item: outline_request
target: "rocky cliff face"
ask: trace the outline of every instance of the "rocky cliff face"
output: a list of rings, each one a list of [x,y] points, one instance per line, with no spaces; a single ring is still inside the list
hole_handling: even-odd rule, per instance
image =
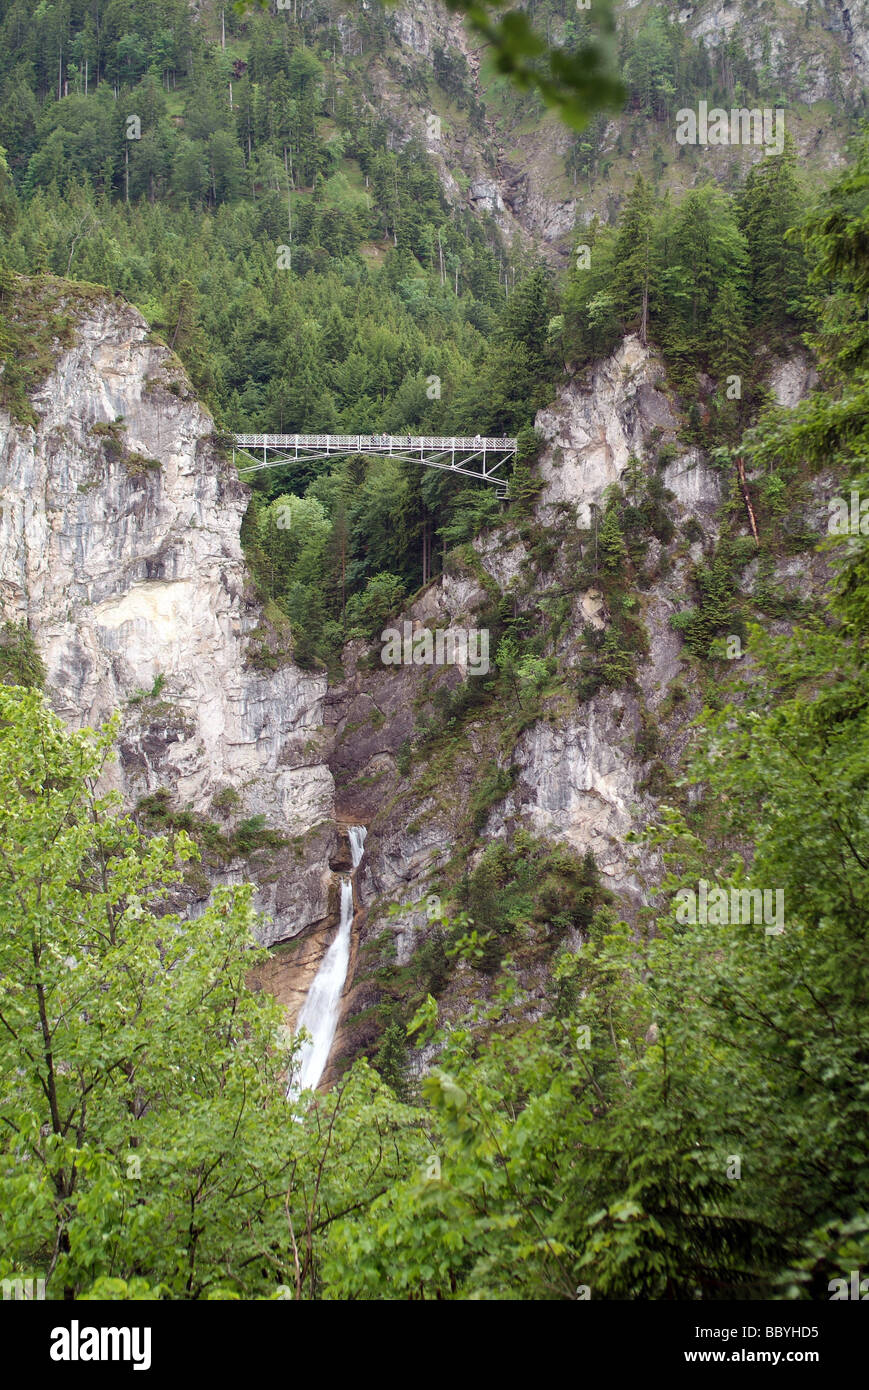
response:
[[[239,534],[247,493],[214,440],[212,420],[192,396],[176,358],[152,341],[139,313],[119,301],[97,297],[77,322],[75,345],[62,353],[34,400],[40,426],[26,429],[0,414],[0,601],[4,617],[28,621],[47,667],[47,686],[58,713],[71,724],[97,724],[121,710],[120,759],[113,778],[130,804],[162,787],[168,789],[175,805],[213,816],[213,798],[229,786],[237,795],[235,820],[258,815],[287,837],[315,836],[317,854],[306,858],[304,874],[272,864],[259,904],[272,918],[263,927],[265,941],[283,939],[327,915],[332,844],[333,782],[317,742],[326,691],[325,678],[286,664],[274,672],[258,672],[248,664],[251,636],[263,617],[248,591]],[[232,861],[224,874],[230,881],[249,877],[249,865]]]
[[[549,443],[540,463],[545,486],[541,498],[542,517],[551,517],[560,502],[576,507],[577,524],[586,527],[591,524],[592,508],[600,508],[607,487],[620,480],[631,456],[642,458],[653,435],[673,445],[681,424],[666,386],[663,363],[631,334],[607,360],[595,365],[585,383],[572,382],[560,392],[553,405],[539,413],[536,423]],[[663,480],[684,509],[714,508],[721,496],[718,481],[693,450],[678,449],[674,462],[666,467]]]
[[[704,149],[700,163],[685,159],[685,150],[675,144],[675,105],[667,118],[656,121],[629,108],[606,122],[599,144],[599,172],[590,179],[570,177],[569,152],[575,136],[549,111],[530,116],[514,92],[506,97],[488,67],[483,43],[465,30],[460,19],[432,0],[404,0],[388,17],[395,47],[385,58],[370,55],[359,17],[350,10],[339,18],[342,48],[369,63],[372,102],[392,126],[395,145],[419,139],[436,161],[449,201],[492,217],[509,242],[514,238],[558,262],[570,248],[576,228],[593,220],[611,221],[639,170],[674,188],[686,188],[713,175],[729,181],[735,159],[744,166],[763,156],[760,150]],[[862,0],[784,0],[772,7],[752,0],[697,0],[668,9],[668,19],[696,49],[706,49],[715,81],[734,93],[727,105],[759,104],[739,94],[729,45],[738,44],[755,76],[754,87],[767,93],[760,105],[781,105],[800,160],[816,171],[840,166],[847,128],[846,112],[861,112],[869,69],[869,2]],[[438,50],[464,65],[462,105],[430,76]],[[622,0],[614,6],[618,19],[638,27],[649,10],[637,0]],[[546,35],[554,42],[570,44],[572,20],[550,19]]]
[[[346,820],[358,815],[372,825],[367,847],[367,871],[377,895],[424,898],[428,883],[451,854],[457,821],[464,813],[480,767],[492,760],[505,767],[512,761],[518,772],[515,787],[486,824],[485,836],[501,835],[523,817],[534,830],[565,839],[579,849],[592,847],[605,872],[621,888],[636,887],[627,867],[622,840],[633,822],[630,807],[643,801],[635,788],[643,768],[625,752],[638,725],[638,711],[619,694],[596,699],[530,728],[511,750],[498,748],[499,730],[487,720],[471,730],[468,765],[455,767],[448,785],[433,785],[425,765],[407,779],[397,769],[398,752],[413,733],[417,719],[435,705],[438,689],[459,683],[456,668],[361,665],[354,659],[345,684],[329,692],[327,714],[337,733],[330,763],[335,774],[337,803]],[[631,455],[644,456],[653,430],[663,439],[673,439],[679,422],[665,388],[660,360],[631,336],[593,372],[587,384],[566,386],[553,406],[539,413],[537,424],[549,441],[540,462],[544,486],[537,508],[538,521],[553,527],[559,503],[570,510],[573,526],[589,526],[592,507],[600,505],[606,487],[620,479]],[[501,530],[474,543],[477,566],[447,573],[411,606],[405,618],[418,627],[473,627],[492,594],[509,596],[518,608],[532,609],[566,578],[561,561],[541,570],[519,535]],[[679,514],[711,513],[720,498],[720,480],[690,453],[681,451],[663,473]],[[599,595],[591,590],[578,595],[567,631],[556,653],[568,670],[580,644],[583,625],[606,626]],[[680,643],[674,633],[653,646],[650,659],[660,675]]]
[[[631,336],[582,380],[568,382],[535,422],[547,440],[539,466],[544,485],[525,534],[503,528],[478,539],[402,616],[414,629],[483,625],[497,603],[547,622],[555,604],[569,594],[567,616],[549,649],[564,679],[561,689],[544,701],[540,716],[508,740],[503,711],[486,710],[467,721],[447,752],[438,739],[408,766],[407,749],[460,680],[453,667],[383,666],[356,643],[342,685],[330,690],[326,704],[338,814],[370,826],[361,881],[368,908],[336,1053],[350,1055],[371,1046],[376,1033],[372,1015],[383,1000],[383,974],[409,967],[431,933],[426,901],[456,880],[456,866],[469,843],[511,842],[519,828],[593,854],[604,883],[615,894],[619,912],[631,920],[661,871],[654,854],[627,843],[628,835],[653,821],[668,769],[677,766],[704,698],[690,678],[683,641],[670,622],[689,602],[689,569],[713,554],[726,482],[697,452],[679,443],[680,416],[658,356]],[[607,631],[612,617],[599,590],[578,588],[573,577],[587,531],[609,485],[622,482],[632,458],[649,470],[658,451],[664,461],[658,469],[674,534],[669,544],[651,541],[643,586],[632,595],[647,641],[632,684],[577,698],[572,681],[587,648],[588,630]],[[794,406],[814,380],[809,363],[799,356],[770,365],[769,387],[781,405]],[[825,579],[822,559],[805,554],[776,561],[772,578],[786,592],[809,593]],[[461,966],[441,1002],[447,1015],[485,987]],[[530,1008],[547,988],[545,971],[534,957],[518,972]],[[506,779],[487,812],[474,822],[481,782],[498,771]],[[758,583],[758,563],[753,561],[743,575],[746,593]],[[540,553],[532,536],[541,524],[552,544]],[[476,848],[465,865],[473,869],[482,851]],[[657,730],[657,745],[647,740],[650,721]]]

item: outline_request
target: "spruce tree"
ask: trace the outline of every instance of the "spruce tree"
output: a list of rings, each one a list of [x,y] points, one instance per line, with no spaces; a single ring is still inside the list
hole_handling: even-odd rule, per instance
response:
[[[611,288],[617,311],[626,326],[636,325],[643,346],[647,341],[650,286],[654,262],[653,235],[653,199],[651,189],[640,174],[629,198],[615,247],[615,265]]]
[[[764,329],[781,330],[801,317],[801,294],[805,279],[805,268],[802,248],[797,240],[786,233],[800,221],[802,199],[796,177],[792,142],[787,138],[782,155],[766,157],[752,168],[747,178],[739,209],[740,226],[746,238],[748,254],[749,299],[755,322]]]
[[[605,570],[612,573],[622,570],[628,559],[628,552],[619,521],[618,508],[612,504],[606,511],[598,536],[598,546],[601,557],[601,562]]]
[[[724,282],[713,307],[708,330],[711,368],[714,376],[723,383],[729,375],[743,374],[748,358],[748,332],[745,319],[745,301],[735,283],[729,280]]]

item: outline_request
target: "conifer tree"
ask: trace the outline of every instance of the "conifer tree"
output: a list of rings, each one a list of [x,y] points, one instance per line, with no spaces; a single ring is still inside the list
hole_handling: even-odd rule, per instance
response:
[[[615,248],[615,265],[611,288],[617,310],[626,326],[637,326],[640,340],[645,346],[648,332],[650,287],[654,264],[653,231],[653,192],[639,174],[627,204]]]
[[[747,177],[739,208],[740,225],[747,241],[749,298],[755,321],[765,329],[781,329],[801,317],[801,293],[805,280],[805,268],[802,247],[797,239],[786,234],[801,220],[802,201],[795,171],[795,160],[792,141],[787,137],[782,155],[768,156],[754,166]]]
[[[730,375],[743,373],[748,359],[748,332],[745,319],[745,301],[733,280],[725,280],[713,306],[708,329],[711,368],[716,378],[722,382]]]
[[[612,573],[620,571],[628,560],[628,551],[620,525],[617,505],[610,505],[606,511],[598,535],[598,547],[604,569]]]

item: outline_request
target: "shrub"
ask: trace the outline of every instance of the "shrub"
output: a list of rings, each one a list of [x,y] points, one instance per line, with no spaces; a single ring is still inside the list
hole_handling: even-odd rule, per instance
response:
[[[241,797],[235,788],[227,786],[213,796],[211,805],[214,810],[222,814],[230,814],[237,809],[241,802]]]
[[[0,630],[0,680],[3,684],[42,689],[45,679],[45,669],[34,640],[25,622],[17,623],[6,621]]]

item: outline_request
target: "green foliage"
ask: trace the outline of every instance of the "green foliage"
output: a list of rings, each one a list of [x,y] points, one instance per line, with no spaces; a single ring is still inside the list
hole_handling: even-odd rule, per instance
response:
[[[498,71],[507,74],[520,89],[532,89],[570,125],[582,130],[591,115],[602,106],[617,106],[623,97],[623,88],[614,69],[612,48],[607,41],[615,26],[609,3],[599,5],[595,13],[595,31],[587,35],[583,46],[577,53],[568,46],[554,46],[534,27],[526,14],[518,8],[500,16],[486,0],[448,0],[448,8],[464,15],[470,28],[491,46]],[[235,0],[234,9],[242,14],[255,6],[266,8],[269,0]]]
[[[221,28],[210,0],[193,13],[183,0],[165,0],[117,21],[112,0],[43,8],[34,21],[18,0],[0,15],[0,141],[0,206],[4,267],[101,284],[138,305],[161,341],[176,353],[224,431],[315,431],[504,434],[528,426],[549,389],[553,355],[544,337],[555,299],[546,273],[504,245],[495,225],[452,208],[444,197],[435,163],[419,141],[395,152],[389,128],[367,101],[366,78],[349,56],[335,61],[334,29],[321,15],[225,14],[231,38],[227,53],[213,41]],[[288,552],[264,522],[244,529],[248,558],[264,590],[289,618],[296,661],[334,664],[346,633],[345,602],[378,573],[398,574],[410,593],[441,552],[435,534],[450,544],[478,533],[499,511],[490,488],[470,496],[461,479],[357,460],[330,473],[306,463],[254,479],[258,497],[267,504],[289,496],[322,503],[330,534],[313,536],[306,556]],[[17,281],[4,270],[0,282],[0,401],[27,424],[37,419],[28,397],[71,337],[74,314],[86,286],[68,281]],[[159,464],[125,449],[119,430],[99,433],[104,458],[142,476]],[[380,9],[363,23],[376,48],[387,32]],[[126,138],[130,115],[141,121],[140,139]],[[252,658],[272,665],[278,655],[262,648]],[[174,376],[165,389],[184,396],[185,384]]]
[[[739,206],[740,222],[748,250],[749,297],[755,307],[757,322],[766,327],[778,327],[789,319],[802,320],[806,273],[802,247],[799,240],[787,234],[800,221],[801,197],[795,170],[795,160],[792,141],[787,139],[784,153],[754,165],[748,175]]]
[[[399,1100],[406,1100],[408,1096],[407,1061],[407,1043],[406,1030],[397,1020],[388,1025],[383,1034],[373,1064],[374,1068],[395,1093]]]
[[[211,804],[213,809],[220,814],[230,814],[237,809],[241,802],[240,795],[234,787],[228,786],[223,788],[213,796]]]
[[[398,576],[382,573],[372,577],[361,594],[353,596],[347,606],[348,635],[372,640],[378,639],[388,619],[399,611],[404,592],[402,581]]]
[[[633,928],[615,919],[592,857],[512,831],[469,859],[452,922],[433,924],[407,970],[416,1013],[405,1032],[437,1055],[411,1108],[401,1010],[384,1010],[376,1076],[363,1061],[306,1107],[284,1100],[294,1048],[275,1003],[245,983],[260,963],[250,889],[215,890],[201,918],[183,920],[165,909],[198,840],[214,861],[282,843],[257,814],[227,831],[155,792],[137,808],[149,835],[97,793],[114,730],[66,732],[36,692],[0,686],[0,1274],[48,1269],[50,1297],[573,1299],[584,1284],[597,1300],[828,1298],[828,1280],[869,1261],[866,1059],[869,722],[866,669],[869,543],[859,535],[834,542],[832,601],[822,621],[775,640],[751,630],[751,675],[699,717],[690,771],[691,819],[665,807],[646,839],[664,877]],[[800,469],[834,465],[869,492],[867,157],[839,181],[800,245],[786,235],[798,201],[790,153],[756,163],[736,204],[708,186],[656,211],[638,182],[618,230],[589,229],[590,268],[573,272],[561,315],[545,273],[533,268],[503,309],[493,249],[445,211],[419,152],[397,155],[340,93],[326,109],[324,62],[257,15],[234,114],[213,96],[229,72],[201,43],[182,0],[130,8],[120,34],[47,3],[28,15],[15,0],[0,18],[3,91],[20,127],[8,159],[27,217],[16,216],[0,159],[0,214],[17,268],[85,270],[143,301],[232,425],[526,428],[565,350],[584,363],[626,328],[649,329],[684,387],[703,369],[724,377],[758,334],[774,343],[805,322],[807,262],[822,388],[787,416],[769,411],[742,445],[769,514],[783,516],[785,486]],[[465,537],[492,517],[488,503],[457,498],[455,479],[412,480],[391,464],[352,460],[315,479],[302,466],[255,494],[244,533],[280,652],[261,633],[263,663],[284,659],[283,622],[299,660],[320,660],[350,632],[373,639],[417,581],[420,536]],[[666,492],[638,459],[594,534],[581,534],[578,582],[601,585],[609,622],[585,633],[576,684],[581,695],[631,682],[644,639],[630,591],[650,534],[669,540]],[[69,335],[75,289],[42,279],[33,332],[20,312],[21,281],[0,282],[3,401],[29,419],[27,394]],[[498,676],[444,694],[423,745],[497,689],[533,719],[550,668],[513,613],[495,604]],[[654,8],[623,44],[633,109],[658,121],[686,80],[711,71]],[[536,51],[526,16],[473,8],[471,21],[495,43],[498,63],[558,106],[588,100],[593,72]],[[741,622],[737,577],[754,547],[727,538],[689,576],[696,604],[676,621],[698,658]],[[702,879],[728,894],[783,893],[783,931],[756,920],[686,922],[678,898]],[[485,765],[470,798],[468,830],[478,834],[516,776],[506,757]],[[7,623],[0,640],[3,681],[37,685],[43,672],[27,630]],[[123,168],[115,158],[130,100],[146,115],[143,139]],[[523,455],[513,485],[515,510],[527,514],[535,482]],[[293,272],[274,271],[272,251],[293,215]],[[55,101],[56,62],[65,42],[72,94]],[[167,113],[176,70],[182,73],[183,130]],[[735,442],[743,418],[722,408],[713,426]],[[432,373],[454,386],[448,406],[425,394]],[[384,243],[376,271],[356,253],[363,238]],[[644,720],[635,754],[655,756],[655,730]],[[117,428],[100,432],[107,455],[123,456]],[[371,207],[351,187],[357,170],[370,179]],[[105,79],[84,96],[83,59]],[[744,58],[734,38],[723,57],[741,75]],[[468,1017],[456,1018],[455,997],[470,981]],[[224,791],[214,809],[230,816],[240,804]],[[456,84],[456,68],[441,56],[441,85]]]
[[[685,609],[671,617],[671,627],[683,633],[686,647],[695,657],[708,658],[714,638],[723,635],[736,635],[743,639],[745,628],[739,605],[738,572],[750,557],[740,553],[739,546],[725,545],[718,549],[711,563],[698,565],[693,571],[692,579],[699,596],[699,607]]]
[[[100,440],[102,457],[107,464],[111,465],[117,462],[122,462],[130,476],[141,476],[152,471],[159,471],[162,465],[160,460],[144,456],[128,448],[122,434],[124,423],[123,417],[119,417],[114,422],[95,422],[90,429],[90,434]]]
[[[581,1283],[598,1299],[829,1297],[827,1280],[866,1262],[869,1224],[869,1167],[861,1136],[869,1119],[860,1079],[865,1030],[868,847],[862,794],[869,754],[865,664],[858,645],[815,632],[751,645],[765,677],[744,687],[740,701],[703,718],[703,745],[691,777],[722,814],[719,858],[673,811],[650,840],[665,856],[667,873],[655,912],[656,934],[641,938],[606,919],[579,954],[563,954],[555,971],[557,990],[543,1019],[513,1036],[499,1027],[517,997],[509,971],[501,976],[490,1005],[479,1005],[465,1027],[433,1035],[442,1050],[423,1087],[438,1167],[409,1175],[374,1205],[380,1237],[372,1242],[369,1225],[350,1218],[335,1234],[327,1267],[335,1291],[345,1296],[495,1298],[572,1298]],[[784,893],[785,930],[768,934],[762,920],[681,926],[674,895],[700,875],[727,889],[778,888]],[[484,911],[505,850],[492,845],[480,866],[478,907]],[[734,835],[757,845],[751,872],[725,848]],[[470,1050],[471,1029],[486,1031],[486,1046]],[[766,694],[771,687],[782,693],[773,709]]]
[[[26,622],[5,621],[0,629],[0,680],[3,684],[41,689],[45,680],[45,669],[32,635]]]
[[[92,287],[51,279],[30,280],[19,278],[0,268],[0,363],[3,369],[0,378],[0,404],[19,422],[26,425],[36,424],[37,418],[29,399],[30,393],[41,384],[53,367],[61,348],[71,346],[74,339],[73,320],[75,312],[92,299]]]
[[[442,926],[436,925],[416,952],[414,958],[414,967],[421,991],[426,996],[439,994],[449,979],[449,962],[446,953],[446,937]]]
[[[829,1280],[865,1266],[869,1253],[869,1163],[863,1138],[869,1125],[864,1084],[869,868],[865,790],[869,764],[865,547],[851,537],[834,556],[838,578],[827,622],[776,640],[751,630],[752,671],[717,711],[702,714],[689,780],[706,812],[704,839],[673,809],[648,836],[649,848],[663,855],[665,874],[645,932],[634,933],[599,908],[582,951],[559,957],[549,1011],[514,1034],[503,1026],[517,1000],[518,986],[508,967],[462,1027],[437,1032],[437,1005],[430,997],[411,1027],[440,1052],[423,1088],[436,1163],[409,1175],[374,1205],[379,1239],[370,1237],[370,1223],[349,1219],[335,1232],[328,1267],[335,1291],[346,1297],[573,1298],[578,1284],[609,1299],[829,1298]],[[866,179],[851,184],[846,215],[835,192],[833,223],[859,254],[834,252],[821,223],[813,236],[837,303],[830,328],[819,336],[830,385],[786,421],[774,413],[758,429],[751,448],[769,468],[804,448],[822,453],[833,429],[844,454],[862,448],[866,417],[862,377],[840,373],[839,355],[861,345],[862,316],[850,312],[864,266],[865,242],[851,236],[865,205]],[[730,541],[697,574],[702,623],[711,628],[730,619],[734,575],[747,554]],[[752,903],[752,893],[782,894],[783,918],[750,912],[691,922],[681,914],[681,895],[702,880],[725,892],[725,902]],[[501,925],[491,916],[509,874],[506,845],[489,846],[468,883],[478,941]],[[732,850],[735,844],[753,846],[750,865]],[[506,920],[514,928],[525,914],[522,903]]]
[[[617,507],[612,505],[607,508],[598,533],[597,541],[603,567],[612,573],[619,573],[627,559],[628,553],[620,527]]]
[[[540,840],[521,830],[515,834],[511,846],[501,839],[488,845],[475,868],[463,883],[460,900],[474,924],[484,932],[491,932],[503,941],[523,927],[544,929],[547,935],[559,939],[567,930],[587,931],[596,908],[603,902],[604,896],[594,858],[589,850],[582,858],[569,849]]]
[[[4,262],[15,269],[97,281],[137,304],[184,365],[224,431],[310,430],[517,434],[521,448],[509,486],[515,517],[528,518],[541,482],[533,467],[532,423],[567,360],[580,365],[614,346],[623,330],[648,327],[681,387],[693,388],[698,370],[711,371],[720,389],[696,415],[694,435],[734,436],[745,412],[722,395],[725,377],[741,370],[752,333],[787,333],[799,321],[801,256],[779,233],[796,205],[791,155],[765,159],[736,201],[707,184],[654,211],[649,181],[638,180],[615,227],[586,229],[591,268],[574,271],[560,297],[546,268],[505,244],[494,225],[447,205],[433,160],[417,141],[396,152],[390,133],[366,100],[365,75],[347,55],[336,57],[333,28],[317,14],[226,13],[230,48],[220,50],[216,9],[167,0],[115,23],[109,0],[60,12],[52,3],[26,24],[18,1],[3,15],[0,72],[8,113],[0,119],[8,175],[0,164],[0,218],[7,206]],[[290,622],[286,641],[254,641],[250,660],[270,671],[286,659],[336,670],[347,631],[368,626],[346,607],[378,573],[398,576],[409,595],[439,564],[442,552],[491,526],[500,511],[494,494],[445,475],[357,460],[329,470],[303,462],[252,477],[257,495],[244,531],[245,552],[261,589]],[[545,16],[546,33],[563,32],[563,43],[536,51],[543,21],[517,11],[495,18],[486,5],[470,7],[469,20],[485,26],[497,67],[527,87],[529,112],[539,113],[538,97],[594,121],[583,134],[598,153],[616,60],[624,71],[632,109],[659,121],[683,93],[704,89],[711,73],[703,44],[690,44],[656,8],[609,50],[609,7]],[[7,308],[0,284],[0,395],[21,419],[35,419],[28,395],[71,332],[71,298],[35,332]],[[307,536],[275,533],[274,503],[318,501],[324,514]],[[140,477],[159,466],[106,434],[102,450]],[[459,99],[462,62],[438,49],[432,78]],[[388,29],[379,7],[364,22],[365,53],[383,51]],[[728,46],[727,67],[746,83],[751,67],[738,45]],[[142,119],[141,139],[125,138],[130,114]],[[785,287],[778,301],[764,299],[766,280]],[[659,508],[654,535],[666,536],[665,508]],[[477,98],[467,97],[471,121],[478,119]]]
[[[188,836],[143,838],[112,797],[95,793],[115,729],[68,733],[35,692],[0,688],[0,983],[2,1114],[0,1133],[0,1273],[4,1277],[35,1267],[46,1271],[48,1297],[274,1298],[314,1296],[320,1289],[321,1239],[342,1211],[372,1202],[420,1153],[414,1118],[361,1064],[318,1109],[293,1112],[283,1095],[295,1045],[271,996],[248,990],[244,977],[266,955],[254,946],[250,888],[218,889],[200,918],[183,921],[160,906],[196,851]]]
[[[653,245],[653,193],[640,174],[637,179],[620,224],[614,250],[614,270],[609,289],[615,311],[619,316],[624,326],[638,329],[641,342],[645,343],[647,338],[650,285],[655,269]]]
[[[261,813],[243,820],[236,826],[232,839],[233,849],[242,854],[249,854],[259,848],[280,846],[286,843],[285,839],[278,833],[267,828],[265,815]]]
[[[154,700],[158,699],[166,683],[166,677],[164,673],[158,672],[155,678],[150,691],[140,689],[134,692],[128,699],[129,705],[139,705],[145,700]]]
[[[505,797],[512,786],[515,775],[515,769],[490,766],[483,774],[474,789],[469,802],[469,813],[472,828],[476,834],[482,829],[493,806]]]
[[[580,700],[589,700],[602,688],[618,688],[633,681],[636,674],[635,655],[628,644],[625,632],[617,624],[611,624],[603,632],[587,626],[584,630],[585,649],[580,660],[576,682],[576,692]]]
[[[173,855],[164,839],[141,843],[134,826],[93,790],[113,732],[67,734],[36,695],[1,694],[2,864],[17,866],[0,874],[0,913],[4,917],[1,1006],[5,1025],[0,1053],[4,1095],[3,1240],[5,1265],[40,1254],[54,1290],[80,1292],[109,1270],[128,1275],[145,1265],[151,1281],[180,1296],[196,1296],[210,1286],[262,1287],[258,1273],[220,1275],[222,1256],[248,1218],[266,1241],[274,1225],[259,1194],[244,1200],[233,1195],[260,1162],[275,1163],[278,1129],[271,1094],[286,1058],[267,1060],[278,1013],[268,999],[247,996],[243,984],[253,923],[249,892],[219,892],[201,920],[184,926],[156,910],[160,887],[178,878]],[[181,835],[174,850],[183,863],[193,846]],[[216,1183],[202,1180],[217,1162],[221,1171]]]
[[[217,824],[190,810],[179,809],[172,804],[171,793],[164,787],[139,799],[135,814],[145,827],[162,832],[188,835],[201,849],[207,862],[217,865],[232,857],[249,855],[259,849],[278,848],[286,844],[284,837],[266,825],[266,817],[261,813],[240,821],[230,833],[224,833]],[[240,801],[237,794],[229,796],[233,789],[228,788],[213,800],[216,810],[224,811],[235,809]]]
[[[806,261],[798,242],[786,233],[799,223],[804,200],[795,173],[790,147],[781,155],[770,156],[752,168],[739,195],[735,198],[710,182],[692,190],[677,204],[668,199],[656,207],[644,178],[639,176],[614,230],[593,224],[581,235],[588,252],[579,254],[564,291],[564,350],[583,364],[611,350],[625,329],[647,336],[664,352],[672,381],[681,389],[694,394],[699,372],[709,372],[719,384],[720,399],[708,427],[724,435],[734,434],[755,394],[749,347],[753,334],[782,346],[806,323]],[[741,377],[739,399],[725,396],[728,378]]]
[[[550,674],[547,662],[542,658],[527,653],[517,665],[516,671],[520,684],[525,684],[535,692],[540,693]]]
[[[470,540],[499,521],[502,508],[496,493],[492,488],[483,488],[465,488],[456,494],[452,503],[452,516],[440,530],[441,539],[449,549]],[[516,478],[516,469],[511,478],[511,486]]]

